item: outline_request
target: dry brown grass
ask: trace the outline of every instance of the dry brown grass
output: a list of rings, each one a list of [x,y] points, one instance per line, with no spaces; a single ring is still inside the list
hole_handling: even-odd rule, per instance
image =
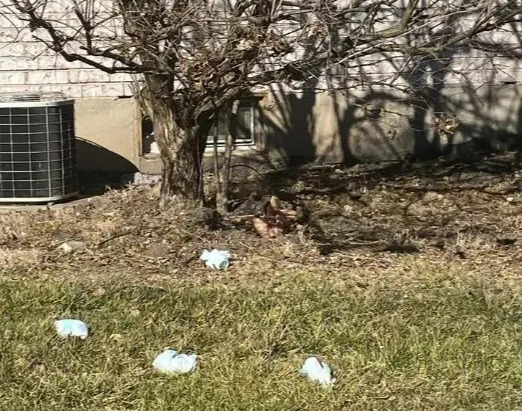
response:
[[[42,261],[43,257],[41,250],[31,249],[0,249],[0,266],[2,270],[9,271],[30,270],[37,269]]]
[[[456,267],[467,272],[509,277],[517,272],[522,259],[522,242],[518,238],[522,225],[522,195],[515,190],[522,181],[517,172],[490,175],[484,172],[450,171],[438,168],[439,177],[434,172],[385,177],[368,169],[304,171],[297,180],[277,188],[271,183],[269,192],[292,198],[306,206],[310,214],[309,223],[303,235],[295,233],[271,240],[261,239],[248,226],[235,229],[208,230],[199,223],[193,212],[175,206],[165,209],[158,206],[157,190],[148,188],[132,188],[110,192],[90,202],[74,207],[46,211],[0,214],[0,230],[1,270],[8,271],[13,267],[46,276],[64,274],[85,276],[105,270],[105,275],[125,275],[139,279],[180,278],[189,281],[251,281],[277,277],[283,273],[306,270],[319,275],[344,277],[354,269],[367,279],[389,279],[399,273],[406,279],[415,264],[433,267],[435,271]],[[207,272],[199,260],[201,250],[212,247],[226,247],[233,253],[234,261],[228,273]],[[71,254],[63,254],[56,247],[68,240],[82,241],[86,247]],[[245,191],[263,193],[262,184],[258,181]]]

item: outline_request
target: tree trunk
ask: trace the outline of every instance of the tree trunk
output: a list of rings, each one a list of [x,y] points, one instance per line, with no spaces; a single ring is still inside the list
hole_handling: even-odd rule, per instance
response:
[[[163,167],[161,185],[161,202],[166,203],[176,199],[191,203],[202,204],[204,200],[202,163],[209,127],[208,121],[192,119],[191,124],[183,124],[184,115],[182,107],[178,107],[172,97],[172,89],[173,79],[154,75],[146,76],[147,92],[145,99],[146,108],[153,121],[155,139],[159,147]]]
[[[176,197],[193,202],[202,203],[204,199],[202,172],[202,158],[204,147],[201,147],[199,141],[199,127],[195,127],[190,129],[185,130],[175,124],[164,138],[164,143],[158,141],[163,166],[162,175],[161,196],[163,203]]]
[[[239,108],[240,100],[235,100],[232,104],[229,116],[224,155],[220,178],[218,178],[218,190],[216,196],[216,206],[218,211],[223,214],[228,213],[228,200],[230,176],[230,171],[233,145],[236,135],[237,116]],[[217,163],[215,163],[215,173],[217,177],[219,173],[217,166]]]
[[[214,186],[216,201],[216,208],[219,213],[223,214],[223,211],[220,207],[219,201],[221,193],[222,188],[220,171],[219,166],[219,152],[218,147],[219,141],[218,134],[219,128],[217,125],[219,121],[219,113],[216,113],[216,117],[214,121],[215,125],[215,130],[213,138],[213,166],[214,182]]]

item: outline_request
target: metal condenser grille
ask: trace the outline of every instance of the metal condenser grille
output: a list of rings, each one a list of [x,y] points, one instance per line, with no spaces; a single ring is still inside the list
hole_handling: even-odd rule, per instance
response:
[[[0,103],[0,201],[45,201],[61,199],[76,194],[78,185],[77,176],[74,127],[74,106],[72,101],[64,101],[54,104],[47,102],[32,102],[23,103],[19,100],[15,103]]]

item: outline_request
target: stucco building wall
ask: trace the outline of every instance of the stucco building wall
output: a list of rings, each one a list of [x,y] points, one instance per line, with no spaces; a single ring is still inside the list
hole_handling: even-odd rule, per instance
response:
[[[401,159],[408,155],[422,156],[479,145],[495,148],[508,148],[519,142],[522,126],[521,92],[522,68],[518,57],[460,53],[452,56],[446,67],[419,66],[396,77],[396,71],[400,64],[383,61],[370,66],[368,77],[383,80],[392,78],[399,82],[415,81],[421,69],[434,74],[425,89],[430,101],[407,98],[399,92],[378,90],[368,87],[346,90],[323,91],[331,85],[345,84],[350,72],[342,70],[324,77],[311,87],[299,93],[275,86],[259,93],[255,111],[255,147],[236,152],[243,156],[251,155],[273,162],[287,162],[294,158],[328,162]],[[131,89],[132,77],[127,74],[107,74],[81,63],[69,63],[47,50],[16,22],[15,16],[0,16],[0,92],[60,92],[76,101],[76,132],[79,142],[79,164],[82,169],[130,171],[135,167],[145,172],[160,172],[160,161],[153,156],[143,156],[141,115]],[[458,118],[458,126],[452,134],[440,132],[436,120],[451,121],[448,116]],[[513,46],[519,39],[504,32],[502,41]],[[488,34],[494,37],[501,34]]]

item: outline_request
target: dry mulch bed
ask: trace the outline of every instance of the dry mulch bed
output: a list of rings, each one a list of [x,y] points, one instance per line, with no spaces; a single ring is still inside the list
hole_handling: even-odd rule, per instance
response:
[[[312,167],[255,175],[234,185],[234,204],[241,206],[245,201],[262,202],[274,194],[285,203],[305,211],[303,220],[297,230],[274,239],[261,239],[248,224],[212,220],[212,214],[206,210],[185,210],[179,207],[160,208],[155,188],[135,187],[111,191],[78,206],[53,210],[8,213],[0,215],[0,272],[28,275],[98,275],[123,274],[145,280],[163,277],[185,278],[195,281],[213,280],[219,275],[221,279],[255,278],[303,269],[333,275],[349,275],[351,268],[364,269],[368,276],[388,274],[400,267],[403,271],[415,266],[414,261],[427,261],[442,269],[449,264],[460,265],[467,270],[486,270],[505,275],[516,273],[521,261],[522,172],[514,154],[482,158],[466,164],[443,161],[406,165],[361,165],[349,168],[333,166]],[[203,248],[228,248],[235,257],[227,274],[217,274],[205,269],[198,258]],[[60,252],[59,245],[72,240],[80,242],[83,246],[71,253]]]

